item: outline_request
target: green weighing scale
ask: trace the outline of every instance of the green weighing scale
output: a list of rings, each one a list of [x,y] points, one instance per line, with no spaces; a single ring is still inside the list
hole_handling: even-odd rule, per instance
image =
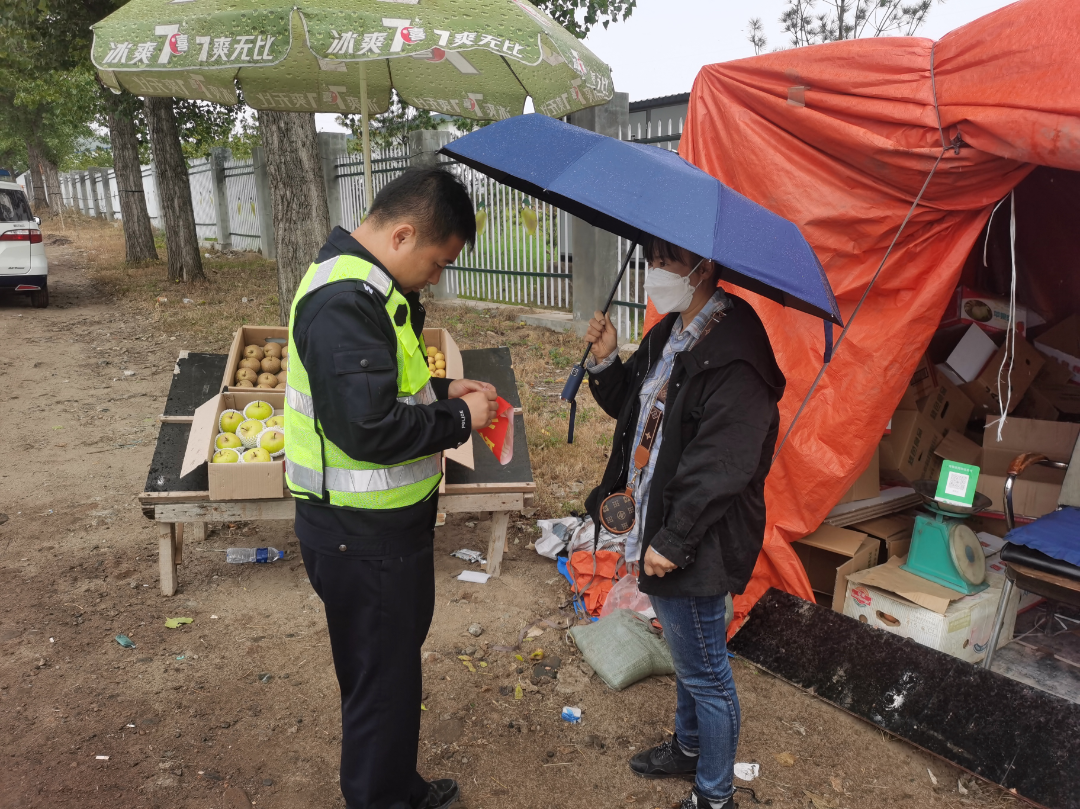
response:
[[[941,502],[935,498],[939,482],[931,480],[919,480],[912,485],[922,499],[929,514],[919,514],[916,519],[907,560],[902,569],[946,587],[968,595],[987,589],[985,554],[974,531],[963,520],[988,508],[993,503],[988,496],[976,492],[971,507]]]

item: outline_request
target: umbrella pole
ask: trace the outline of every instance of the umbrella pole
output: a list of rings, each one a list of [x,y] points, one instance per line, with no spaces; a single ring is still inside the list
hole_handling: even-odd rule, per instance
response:
[[[562,401],[566,401],[571,403],[568,432],[568,443],[573,444],[574,426],[576,415],[576,396],[585,374],[584,366],[592,347],[593,343],[589,342],[580,362],[573,366],[560,397]],[[604,314],[608,313],[630,260],[636,250],[637,242],[631,244],[603,309]]]
[[[366,65],[363,61],[359,63],[360,78],[360,96],[362,120],[362,140],[364,183],[365,198],[364,213],[365,217],[373,201],[373,182],[371,162],[370,123],[368,104],[368,92],[366,70]]]

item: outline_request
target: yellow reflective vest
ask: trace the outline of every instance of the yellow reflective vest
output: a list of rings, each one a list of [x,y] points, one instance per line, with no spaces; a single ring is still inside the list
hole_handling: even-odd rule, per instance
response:
[[[339,507],[365,509],[395,509],[413,505],[427,498],[438,485],[441,477],[441,453],[418,458],[399,464],[387,466],[354,459],[326,438],[320,427],[309,381],[290,326],[285,416],[287,440],[285,465],[287,485],[296,496],[318,499]],[[423,340],[416,335],[407,316],[400,327],[393,316],[400,306],[408,307],[408,303],[387,273],[380,268],[356,256],[341,255],[311,266],[302,279],[292,304],[289,324],[295,324],[298,306],[306,297],[327,284],[343,280],[365,281],[360,287],[384,304],[397,335],[398,401],[406,405],[429,404],[435,401]]]

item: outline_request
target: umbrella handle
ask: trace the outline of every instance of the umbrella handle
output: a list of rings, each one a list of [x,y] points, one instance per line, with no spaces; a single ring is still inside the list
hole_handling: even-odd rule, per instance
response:
[[[593,345],[591,341],[587,346],[580,362],[573,366],[560,396],[561,400],[571,403],[568,431],[568,444],[573,444],[574,428],[576,416],[576,396],[585,375],[584,365]],[[634,242],[630,246],[608,298],[603,311],[606,314],[612,304],[631,257],[636,249],[638,243]]]

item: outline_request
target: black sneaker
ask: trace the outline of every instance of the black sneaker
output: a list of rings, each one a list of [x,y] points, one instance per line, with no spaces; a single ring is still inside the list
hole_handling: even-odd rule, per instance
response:
[[[690,795],[680,804],[679,809],[739,809],[738,805],[733,798],[729,798],[721,807],[716,807],[700,794],[695,785],[692,789]]]
[[[693,778],[696,774],[698,757],[685,755],[679,746],[674,736],[657,746],[634,755],[629,762],[631,770],[640,777],[649,778],[688,777]]]
[[[458,784],[453,779],[438,779],[429,782],[429,794],[426,802],[420,809],[446,809],[459,800],[460,794]]]

